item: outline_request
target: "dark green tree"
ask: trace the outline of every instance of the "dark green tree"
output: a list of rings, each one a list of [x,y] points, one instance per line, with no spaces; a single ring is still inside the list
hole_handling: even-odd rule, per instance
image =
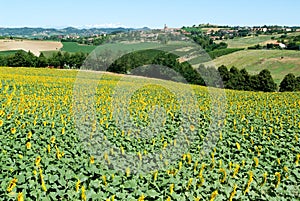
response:
[[[257,75],[254,75],[250,76],[250,83],[249,83],[251,90],[256,91],[260,91],[260,85],[259,76]]]
[[[251,76],[249,74],[246,70],[246,68],[245,70],[244,68],[240,70],[241,76],[243,77],[242,79],[243,83],[240,83],[243,85],[242,90],[250,91],[254,90],[253,89],[251,85],[251,79],[250,81]]]
[[[48,64],[47,59],[44,55],[43,53],[40,53],[39,57],[37,59],[37,66],[35,67],[46,67]]]
[[[230,79],[228,80],[226,88],[238,90],[243,90],[243,87],[244,79],[242,75],[239,70],[235,67],[234,66],[230,68]]]
[[[292,92],[290,91],[295,91],[296,87],[296,78],[294,74],[292,73],[290,73],[286,75],[282,81],[279,86],[279,91],[282,92],[288,91]]]
[[[13,67],[24,67],[26,63],[26,52],[25,52],[21,50],[17,51],[14,55],[10,56],[7,57],[7,65]]]
[[[265,69],[263,70],[258,74],[259,86],[259,91],[269,92],[273,92],[277,90],[277,85],[274,81],[269,70]]]
[[[220,76],[223,82],[224,89],[225,88],[227,88],[228,81],[230,80],[230,76],[231,76],[229,72],[227,67],[223,65],[219,67],[218,70]]]
[[[7,58],[3,56],[0,56],[0,66],[7,66]]]
[[[26,67],[36,67],[37,65],[37,58],[32,52],[28,51],[27,54],[26,56],[25,54],[25,63],[23,63],[23,66]]]
[[[297,77],[296,78],[295,91],[300,91],[300,76],[299,76]]]

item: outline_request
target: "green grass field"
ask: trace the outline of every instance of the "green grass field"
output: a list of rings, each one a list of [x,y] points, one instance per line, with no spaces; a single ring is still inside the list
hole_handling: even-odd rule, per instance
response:
[[[284,76],[289,73],[293,73],[298,77],[300,74],[300,51],[282,50],[243,50],[245,51],[240,51],[220,57],[214,60],[213,61],[215,66],[218,67],[224,65],[229,68],[234,66],[240,69],[245,68],[249,73],[253,74],[257,73],[263,69],[267,69],[271,72],[275,82],[280,83]],[[209,63],[206,64],[209,65]]]
[[[85,45],[81,45],[75,42],[62,42],[63,44],[63,48],[60,50],[72,53],[78,52],[89,53],[93,51],[96,47],[96,46]]]
[[[171,42],[166,45],[160,44],[161,43],[150,42],[130,43],[112,43],[104,44],[99,46],[95,46],[81,45],[75,42],[63,42],[63,48],[60,50],[72,53],[75,52],[79,52],[90,53],[97,48],[97,51],[109,50],[120,51],[124,51],[126,52],[131,51],[135,51],[147,49],[162,49],[166,51],[173,51],[177,49],[181,48],[186,44],[183,42]]]
[[[265,41],[271,40],[271,37],[277,37],[281,35],[261,35],[259,36],[248,37],[238,38],[230,39],[222,41],[223,42],[227,43],[229,48],[247,48],[247,47],[262,43],[267,42]]]
[[[0,51],[0,56],[4,56],[11,55],[15,54],[15,53],[19,51],[17,50],[9,50],[7,51]]]
[[[45,57],[50,57],[55,53],[59,51],[42,51],[42,53],[43,53]]]

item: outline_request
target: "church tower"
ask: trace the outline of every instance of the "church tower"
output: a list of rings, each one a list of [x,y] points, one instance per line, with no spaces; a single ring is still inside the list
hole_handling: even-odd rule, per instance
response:
[[[168,29],[167,25],[165,23],[164,25],[164,31],[166,32]]]

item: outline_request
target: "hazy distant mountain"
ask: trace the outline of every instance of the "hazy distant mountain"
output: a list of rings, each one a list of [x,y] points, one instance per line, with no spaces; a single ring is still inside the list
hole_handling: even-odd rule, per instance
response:
[[[72,27],[67,27],[62,29],[50,28],[32,28],[28,27],[16,28],[6,28],[0,27],[0,36],[8,36],[19,37],[38,38],[42,38],[47,36],[58,35],[71,35],[88,36],[93,34],[97,34],[119,32],[124,32],[136,30],[149,30],[151,29],[147,27],[139,28],[125,28],[121,27],[115,28],[85,28],[81,29]]]

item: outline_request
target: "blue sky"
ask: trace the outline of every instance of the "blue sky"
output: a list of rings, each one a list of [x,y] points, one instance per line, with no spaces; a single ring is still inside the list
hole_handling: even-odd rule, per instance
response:
[[[300,0],[204,0],[187,0],[183,1],[175,0],[105,0],[26,0],[10,0],[1,2],[0,23],[0,27],[64,27],[68,26],[83,27],[115,27],[119,26],[132,27],[142,27],[147,26],[153,28],[163,27],[165,23],[170,27],[179,27],[202,23],[206,23],[226,25],[287,25],[300,25],[300,17],[299,13],[300,7]]]

